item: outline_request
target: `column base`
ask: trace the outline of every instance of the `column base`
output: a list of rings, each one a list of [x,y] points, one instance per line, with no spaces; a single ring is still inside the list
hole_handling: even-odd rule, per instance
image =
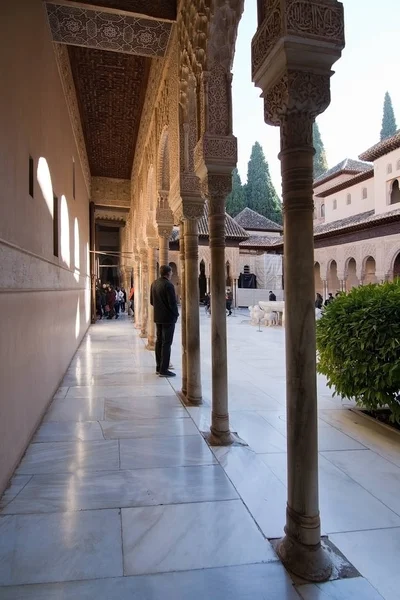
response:
[[[239,437],[237,433],[229,431],[227,432],[220,432],[213,430],[211,427],[210,430],[206,432],[201,432],[204,438],[210,446],[227,446],[232,445],[245,446],[249,446],[246,442]]]
[[[146,344],[145,348],[150,351],[155,351],[155,343],[150,341]]]
[[[144,338],[143,339],[148,337],[147,333],[143,332],[142,331],[139,335],[140,338]]]
[[[304,545],[287,535],[277,543],[277,554],[286,568],[293,573],[305,580],[312,582],[322,582],[328,580],[332,572],[332,564],[328,555],[320,544],[313,546]]]
[[[202,397],[198,398],[199,397],[192,397],[186,392],[183,397],[182,399],[185,405],[190,406],[201,406],[203,403]]]

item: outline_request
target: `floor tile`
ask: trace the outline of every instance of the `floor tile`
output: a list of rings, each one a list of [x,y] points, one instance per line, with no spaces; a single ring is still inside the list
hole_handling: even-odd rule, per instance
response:
[[[366,450],[362,452],[354,451],[328,452],[323,455],[326,459],[337,467],[395,512],[400,516],[400,468],[370,450]]]
[[[83,441],[104,440],[101,427],[99,423],[95,421],[79,422],[67,422],[44,422],[39,428],[32,441],[33,443],[50,442],[77,441]]]
[[[1,600],[161,600],[234,600],[299,600],[299,597],[282,565],[276,561],[271,563],[239,566],[141,576],[86,581],[4,588],[1,591]]]
[[[112,511],[93,511],[43,515],[24,515],[0,517],[0,585],[8,585],[76,580],[100,577],[122,576],[122,558],[120,516],[118,510]],[[3,592],[0,587],[0,598]]]
[[[184,418],[189,416],[176,395],[171,395],[152,398],[144,397],[139,399],[125,398],[105,399],[105,421],[114,421],[142,419],[165,418]]]
[[[147,469],[91,472],[79,471],[72,474],[50,475],[35,475],[17,496],[3,509],[3,514],[37,513],[63,511],[75,511],[93,509],[145,506],[191,502],[197,502],[238,499],[237,493],[219,465],[206,466],[159,468]]]
[[[358,577],[354,578],[332,581],[320,584],[302,585],[297,588],[300,595],[303,600],[385,600],[377,591],[365,578]]]
[[[104,399],[98,398],[66,398],[54,400],[44,418],[44,422],[55,421],[74,421],[78,422],[85,421],[95,421],[104,419]]]
[[[126,440],[121,440],[120,445],[121,469],[131,469],[161,467],[207,465],[216,463],[216,459],[201,436],[191,436],[147,438],[141,438]]]
[[[151,385],[134,386],[132,385],[105,386],[92,386],[70,387],[65,398],[114,398],[118,397],[127,398],[132,398],[145,396],[150,397],[167,395],[171,393],[171,388],[167,382],[160,384],[158,379],[155,384]]]
[[[14,475],[11,480],[9,486],[8,486],[0,499],[0,510],[6,506],[19,494],[31,479],[33,477],[30,475]]]
[[[60,399],[65,397],[67,393],[69,388],[67,384],[63,384],[63,386],[59,387],[54,395],[54,399],[58,398]]]
[[[287,445],[286,439],[273,427],[263,419],[260,415],[253,411],[242,411],[231,413],[231,424],[234,431],[237,431],[238,435],[249,445],[251,449],[258,453],[277,452],[285,452]]]
[[[154,419],[142,419],[134,421],[127,420],[121,421],[106,421],[101,423],[105,439],[141,438],[139,437],[168,437],[190,435],[194,435],[198,434],[198,430],[192,420],[187,418],[174,418]]]
[[[372,528],[395,527],[400,526],[400,518],[361,486],[322,456],[319,458],[319,483],[321,519],[323,531],[330,534],[339,532],[371,529]],[[261,456],[265,463],[286,486],[286,456],[281,454],[265,454]]]
[[[55,442],[35,444],[31,444],[26,453],[16,473],[25,475],[34,474],[42,474],[74,472],[80,469],[91,471],[107,471],[119,468],[119,453],[118,442],[115,440],[101,440],[101,441],[79,442]]]
[[[263,537],[241,501],[237,501],[194,504],[122,509],[123,548],[124,552],[124,573],[128,575],[196,569],[271,561],[277,558],[271,546]]]
[[[400,581],[399,566],[400,544],[400,528],[378,530],[362,531],[338,534],[330,536],[331,540],[369,582],[375,587],[385,600],[400,600]]]
[[[348,410],[336,411],[326,410],[322,410],[318,412],[322,419],[350,436],[383,457],[400,467],[400,451],[399,436],[397,432],[392,432],[371,420],[367,419],[352,411]]]
[[[263,462],[260,457],[248,448],[240,447],[213,448],[214,453],[262,531],[266,538],[276,538],[282,536],[285,523],[285,514],[287,495],[286,487]]]

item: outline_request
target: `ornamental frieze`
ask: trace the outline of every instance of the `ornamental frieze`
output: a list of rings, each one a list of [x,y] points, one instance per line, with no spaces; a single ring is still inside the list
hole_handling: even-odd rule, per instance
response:
[[[344,25],[343,8],[342,4],[323,1],[310,2],[309,0],[289,0],[286,9],[286,24],[287,32],[304,35],[308,37],[313,36],[326,40],[333,41],[339,43],[343,42],[344,36]]]
[[[49,22],[54,41],[60,43],[81,46],[103,50],[108,50],[137,55],[155,57],[163,57],[166,52],[172,28],[172,23],[111,12],[101,11],[65,5],[46,3]]]

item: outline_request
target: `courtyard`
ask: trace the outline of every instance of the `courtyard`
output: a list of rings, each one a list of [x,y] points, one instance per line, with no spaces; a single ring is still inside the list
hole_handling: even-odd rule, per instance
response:
[[[184,408],[175,392],[180,390],[181,371],[180,322],[175,335],[172,360],[178,377],[168,380],[155,377],[153,356],[126,315],[118,321],[102,321],[91,327],[74,357],[60,387],[1,502],[0,531],[0,596],[4,600],[46,600],[135,598],[139,600],[184,599],[320,600],[331,599],[395,600],[400,598],[397,566],[400,558],[400,437],[350,411],[351,404],[332,397],[323,377],[318,376],[320,504],[322,531],[355,568],[350,577],[321,584],[309,584],[289,578],[269,541],[283,536],[286,502],[286,446],[284,329],[251,327],[246,311],[237,311],[228,321],[229,404],[231,427],[248,445],[209,448],[199,432],[208,430],[211,404],[211,321],[201,308],[200,326],[203,406]]]

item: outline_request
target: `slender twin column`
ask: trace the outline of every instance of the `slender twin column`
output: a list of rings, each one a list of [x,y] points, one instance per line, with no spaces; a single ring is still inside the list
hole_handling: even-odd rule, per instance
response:
[[[212,417],[210,431],[208,438],[210,445],[228,445],[234,443],[234,437],[230,431],[228,407],[227,339],[225,290],[226,286],[225,277],[225,205],[226,195],[224,191],[224,185],[218,185],[219,180],[223,181],[227,178],[228,191],[232,174],[208,175],[209,242],[211,257],[211,339],[212,361]],[[212,184],[215,180],[215,188]]]
[[[186,286],[185,281],[186,271],[185,250],[184,227],[182,221],[180,225],[179,248],[181,283],[181,333],[182,355],[182,395],[187,396],[187,357],[186,334]]]
[[[184,238],[185,266],[185,289],[186,311],[186,341],[187,359],[186,357],[187,390],[186,399],[193,404],[202,404],[200,343],[199,298],[198,267],[198,218],[184,218],[183,222]]]
[[[155,325],[154,321],[153,308],[150,303],[150,296],[149,298],[151,284],[153,283],[156,278],[156,247],[149,247],[148,250],[148,342],[146,348],[153,351],[155,350]]]
[[[134,261],[134,287],[134,320],[136,329],[140,329],[141,318],[140,315],[140,267],[139,256],[135,254]]]
[[[147,338],[148,312],[148,262],[147,249],[143,249],[140,254],[141,258],[141,278],[140,276],[141,284],[140,305],[141,327],[140,338]]]
[[[312,135],[313,117],[303,112],[287,114],[281,122],[281,163],[284,215],[285,249],[284,256],[287,413],[287,435],[288,493],[286,516],[285,536],[278,547],[278,553],[283,561],[291,570],[312,580],[325,580],[331,572],[330,560],[321,548],[318,488],[318,461],[315,308],[314,256],[313,237],[313,155]]]

